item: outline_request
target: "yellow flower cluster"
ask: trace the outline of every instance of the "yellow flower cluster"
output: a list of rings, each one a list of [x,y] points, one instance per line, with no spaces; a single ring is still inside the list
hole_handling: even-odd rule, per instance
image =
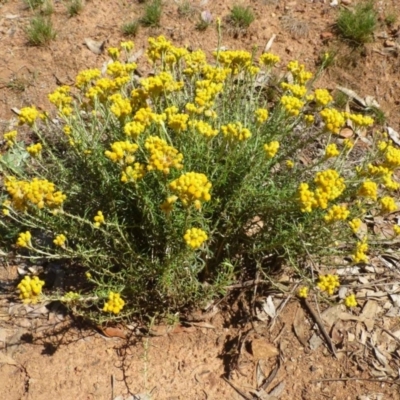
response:
[[[345,123],[345,119],[343,113],[340,112],[335,109],[326,108],[322,110],[321,109],[320,114],[323,119],[325,126],[327,130],[333,133],[338,134],[340,130],[343,126]]]
[[[213,66],[206,64],[202,66],[201,71],[201,75],[205,77],[206,80],[217,83],[224,83],[227,78],[231,73],[231,72],[229,68],[222,68],[219,66]]]
[[[75,86],[80,89],[82,89],[95,79],[100,78],[102,72],[98,69],[86,69],[88,70],[84,70],[80,71],[76,77],[75,82]]]
[[[121,175],[121,182],[125,183],[130,182],[136,182],[144,177],[146,173],[146,167],[144,164],[138,163],[134,163],[132,168],[131,164],[125,168]]]
[[[38,144],[35,144],[28,146],[26,150],[27,150],[29,154],[33,157],[37,157],[41,152],[42,150],[42,144],[40,143],[36,143]]]
[[[131,80],[131,75],[130,77],[131,72],[137,68],[137,63],[122,63],[119,61],[115,61],[108,64],[106,70],[107,74],[114,78],[112,82],[115,88],[120,88]]]
[[[105,304],[103,308],[104,313],[105,312],[111,312],[115,314],[119,314],[125,304],[125,302],[121,297],[119,293],[110,292],[108,296],[108,300]]]
[[[394,181],[392,177],[395,168],[392,169],[388,167],[381,165],[375,166],[369,163],[368,168],[368,172],[372,175],[382,178],[383,184],[388,190],[396,190],[400,188],[400,184]]]
[[[390,144],[386,146],[384,155],[385,157],[385,166],[386,166],[391,169],[396,169],[394,168],[400,167],[400,149],[395,148],[393,145]]]
[[[143,88],[153,99],[157,98],[161,95],[181,90],[185,84],[182,81],[180,82],[175,81],[171,73],[163,71],[157,75],[143,79],[140,82]]]
[[[31,240],[32,237],[30,232],[28,231],[27,231],[19,234],[16,244],[17,247],[28,248],[32,247]]]
[[[183,168],[183,154],[179,153],[177,149],[173,147],[168,145],[164,140],[155,136],[151,136],[145,140],[145,148],[149,151],[150,155],[148,162],[147,170],[150,171],[155,170],[162,171],[166,175],[170,173],[170,168],[181,169]]]
[[[8,147],[12,147],[15,143],[15,140],[17,136],[18,132],[15,130],[5,133],[4,134],[4,140],[6,140],[6,143]]]
[[[344,301],[345,305],[349,308],[356,307],[358,304],[356,298],[354,294],[347,295]]]
[[[354,263],[364,263],[368,262],[368,256],[365,254],[368,250],[368,245],[366,241],[366,239],[362,240],[364,241],[357,242],[355,251],[353,255],[352,256]]]
[[[295,81],[300,84],[303,85],[310,79],[312,78],[313,74],[310,72],[305,70],[305,66],[297,61],[292,61],[288,63],[287,68],[292,74]]]
[[[209,192],[212,186],[205,174],[193,172],[189,172],[182,175],[178,178],[173,181],[169,184],[169,188],[178,195],[184,206],[188,206],[192,204],[198,209],[201,209],[201,201],[208,201],[212,198]]]
[[[200,247],[208,238],[206,232],[201,229],[197,228],[192,228],[187,230],[184,236],[184,239],[188,246],[189,246],[193,249],[196,249]]]
[[[374,123],[374,119],[369,116],[364,116],[360,114],[357,114],[345,113],[345,117],[350,119],[356,126],[364,127],[368,127],[373,125]]]
[[[400,235],[400,226],[398,225],[394,225],[393,228],[395,235],[398,236]]]
[[[226,125],[221,125],[221,130],[225,138],[229,140],[239,141],[243,141],[250,138],[251,137],[251,133],[248,129],[243,127],[241,122],[237,122],[235,123],[230,123]]]
[[[73,99],[70,95],[70,87],[65,85],[58,87],[54,92],[48,95],[48,97],[49,101],[57,107],[57,108],[63,115],[68,116],[72,113],[72,109],[71,104],[73,100]]]
[[[138,150],[138,145],[127,141],[121,141],[115,142],[111,145],[111,151],[105,151],[105,156],[114,162],[123,165],[127,165],[131,164],[135,161],[135,157],[133,154]]]
[[[381,212],[384,213],[390,213],[396,211],[398,208],[394,198],[387,196],[380,198],[381,208]]]
[[[377,195],[378,187],[376,183],[370,180],[365,180],[361,185],[357,193],[359,197],[366,197],[375,200],[377,199]]]
[[[268,118],[268,110],[263,108],[257,108],[254,113],[257,123],[260,124],[264,123]]]
[[[306,298],[308,297],[309,289],[309,288],[304,286],[304,287],[299,288],[298,292],[297,293],[300,298]]]
[[[161,124],[166,118],[166,113],[160,114],[153,113],[150,107],[143,107],[145,108],[140,108],[135,114],[133,120],[138,123],[142,125],[144,126],[142,127],[149,127],[153,122],[157,124]]]
[[[67,239],[65,235],[61,234],[60,234],[56,236],[56,237],[53,241],[53,242],[56,246],[63,247]]]
[[[105,219],[103,214],[102,211],[98,211],[95,217],[94,218],[94,226],[97,228],[99,228],[101,224],[103,224],[105,223]]]
[[[20,292],[20,298],[23,302],[27,304],[29,303],[36,304],[42,291],[42,287],[43,287],[45,282],[39,279],[39,277],[35,276],[32,278],[26,275],[17,286]]]
[[[123,50],[129,51],[133,50],[134,46],[134,42],[132,41],[124,41],[120,43],[121,48],[125,49]]]
[[[328,91],[329,90],[323,89],[316,89],[314,92],[314,96],[318,106],[325,106],[332,102],[334,100]]]
[[[19,124],[21,125],[26,124],[30,126],[32,126],[36,120],[40,115],[38,110],[34,107],[25,107],[20,110],[19,116],[18,114]]]
[[[11,203],[13,208],[19,211],[26,211],[29,205],[35,205],[41,209],[47,206],[50,208],[56,208],[60,206],[67,197],[60,191],[56,191],[54,183],[50,182],[47,180],[41,180],[35,177],[31,182],[27,181],[20,181],[13,177],[8,177],[5,181],[5,186],[7,191],[12,198],[12,202]]]
[[[328,211],[328,212],[324,217],[325,222],[330,223],[341,220],[346,220],[348,217],[350,213],[345,205],[333,205]]]
[[[178,197],[176,196],[170,196],[161,204],[160,209],[167,214],[168,214],[173,210],[173,206],[174,204],[178,199]]]
[[[332,169],[328,169],[317,173],[314,182],[316,185],[316,189],[314,192],[310,190],[308,183],[300,183],[298,190],[298,194],[302,212],[311,212],[313,208],[319,207],[323,209],[327,209],[329,200],[334,200],[342,194],[346,186],[343,178],[339,176],[338,172]]]
[[[215,98],[223,89],[223,84],[221,83],[212,82],[211,80],[201,80],[196,82],[195,102],[198,108],[189,106],[192,103],[188,103],[186,106],[187,111],[191,112],[195,112],[199,114],[204,112],[204,111],[213,107]]]
[[[249,69],[252,65],[252,56],[249,52],[240,50],[228,50],[224,51],[217,52],[216,50],[213,54],[215,57],[219,56],[218,61],[223,67],[230,69],[232,74],[235,75],[241,72],[241,71]]]
[[[268,67],[271,67],[280,62],[280,57],[277,55],[270,53],[267,52],[262,54],[259,59],[260,64],[263,64]]]
[[[107,50],[108,55],[114,60],[118,59],[120,56],[120,52],[118,48],[114,47],[109,47]]]
[[[343,144],[345,148],[349,150],[353,148],[354,144],[354,142],[350,139],[347,138],[343,140]]]
[[[207,64],[206,57],[205,53],[201,50],[197,50],[192,52],[188,52],[184,57],[186,67],[183,71],[184,74],[190,77],[191,76],[200,72],[205,65]],[[208,76],[207,79],[211,79]]]
[[[326,291],[330,297],[334,292],[340,285],[339,278],[337,275],[327,274],[328,275],[323,275],[319,276],[319,282],[317,283],[317,287],[322,291]]]
[[[108,97],[111,102],[110,110],[116,117],[122,119],[128,116],[132,113],[132,109],[131,104],[129,99],[125,98],[119,93],[116,93]]]
[[[288,113],[293,116],[298,116],[300,112],[305,103],[301,100],[296,97],[293,96],[283,95],[280,101],[283,106]]]
[[[152,62],[156,62],[157,60],[161,59],[164,54],[169,50],[170,50],[172,46],[170,42],[162,35],[161,35],[157,38],[148,38],[148,47],[146,53],[148,57]]]
[[[211,138],[217,135],[218,134],[218,130],[214,129],[213,128],[210,124],[201,120],[191,120],[188,125],[195,129],[196,132],[203,136],[207,138]]]
[[[273,141],[267,144],[264,144],[264,149],[266,153],[267,158],[270,159],[274,157],[278,151],[280,146],[278,141]]]
[[[307,91],[307,88],[303,85],[294,84],[290,84],[282,81],[281,86],[283,90],[288,91],[294,96],[301,99],[302,98],[306,95]]]
[[[286,162],[285,163],[287,168],[289,169],[293,169],[295,164],[294,163],[292,160],[286,160]]]
[[[356,234],[360,228],[362,224],[362,223],[361,219],[357,218],[353,218],[349,223],[349,225],[354,234]]]
[[[309,114],[305,114],[304,117],[304,121],[305,121],[307,125],[311,125],[313,124],[315,119],[313,115]]]
[[[314,181],[316,185],[315,196],[319,207],[323,209],[327,209],[328,201],[330,200],[334,200],[340,196],[343,192],[346,187],[344,182],[344,178],[340,177],[339,173],[337,171],[330,169],[316,173]]]
[[[124,133],[128,136],[135,138],[136,138],[145,131],[146,127],[146,126],[139,122],[135,121],[131,121],[131,122],[126,123],[124,127]]]
[[[340,153],[340,152],[337,148],[336,144],[334,143],[328,144],[325,150],[325,156],[326,158],[330,158],[337,157]]]
[[[97,80],[94,85],[88,88],[85,94],[85,96],[93,102],[97,98],[100,102],[105,102],[110,95],[116,90],[116,86],[115,82],[111,79],[107,77],[104,77]]]
[[[179,133],[187,130],[187,123],[189,118],[189,114],[177,113],[170,113],[168,116],[168,126],[176,132]]]

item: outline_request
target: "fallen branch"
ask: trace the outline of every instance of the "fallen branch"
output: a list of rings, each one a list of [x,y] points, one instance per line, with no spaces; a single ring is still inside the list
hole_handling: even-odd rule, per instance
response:
[[[311,315],[314,321],[318,326],[324,339],[326,340],[328,347],[336,358],[337,358],[336,349],[334,344],[326,331],[326,330],[321,319],[314,310],[310,304],[307,299],[303,298],[302,302],[305,306],[307,310]]]

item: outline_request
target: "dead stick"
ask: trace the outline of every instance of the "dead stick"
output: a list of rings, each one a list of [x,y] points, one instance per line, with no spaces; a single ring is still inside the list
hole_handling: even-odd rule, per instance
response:
[[[400,382],[389,380],[374,379],[368,378],[357,378],[351,377],[349,378],[332,378],[324,379],[312,380],[311,382],[315,383],[316,382],[325,382],[344,381],[362,381],[379,382],[391,384],[394,384],[400,386]]]
[[[268,387],[272,382],[276,376],[278,371],[280,367],[280,360],[278,357],[278,361],[274,369],[270,374],[268,377],[260,387],[259,390],[266,390]]]
[[[227,379],[228,378],[223,377],[224,380],[239,394],[245,399],[247,400],[251,400],[251,398],[250,398],[243,392]]]
[[[378,325],[375,325],[379,328],[394,339],[396,342],[400,344],[400,339],[397,337],[391,332],[383,327],[382,327]]]
[[[330,350],[331,350],[333,354],[337,359],[336,349],[333,343],[325,329],[325,328],[322,321],[310,304],[307,299],[303,298],[302,301],[305,306],[318,326],[321,332],[321,333],[326,341]]]

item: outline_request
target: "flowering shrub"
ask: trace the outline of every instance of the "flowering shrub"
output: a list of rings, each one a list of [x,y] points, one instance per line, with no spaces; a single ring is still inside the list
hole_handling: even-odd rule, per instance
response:
[[[296,60],[287,65],[287,76],[279,86],[281,97],[271,102],[257,80],[260,73],[268,77],[280,59],[269,52],[257,58],[246,51],[216,51],[212,62],[208,63],[203,52],[176,48],[162,36],[150,39],[146,55],[155,68],[155,76],[137,79],[133,74],[137,64],[126,61],[133,47],[131,41],[109,51],[112,58],[104,70],[91,69],[79,72],[74,87],[61,86],[48,96],[57,114],[54,119],[32,107],[22,109],[18,120],[33,130],[35,143],[27,147],[14,131],[5,134],[6,144],[0,162],[4,185],[0,189],[4,217],[0,223],[5,232],[3,245],[32,260],[53,259],[67,260],[84,269],[86,278],[76,294],[60,297],[68,305],[73,299],[74,311],[96,318],[157,313],[203,302],[224,291],[224,287],[242,274],[258,271],[269,274],[263,261],[272,255],[295,264],[309,254],[322,258],[334,255],[350,256],[353,263],[368,261],[368,237],[358,238],[357,233],[366,213],[387,213],[397,209],[397,203],[390,193],[400,188],[393,176],[400,163],[400,153],[383,134],[375,132],[372,145],[356,169],[346,167],[346,163],[357,143],[357,136],[343,141],[338,134],[347,121],[352,121],[355,131],[373,126],[371,117],[335,110],[328,90],[311,88],[313,74]],[[308,166],[299,162],[299,153],[315,147],[317,139],[324,149]],[[335,276],[320,276],[318,287],[330,295],[340,285]],[[23,299],[34,298],[41,292],[41,280],[29,288],[24,278],[19,287]],[[13,154],[26,154],[18,168],[10,161]],[[298,295],[306,297],[309,289],[305,286]],[[395,226],[393,235],[399,234],[399,227]],[[354,306],[353,298],[345,303]]]

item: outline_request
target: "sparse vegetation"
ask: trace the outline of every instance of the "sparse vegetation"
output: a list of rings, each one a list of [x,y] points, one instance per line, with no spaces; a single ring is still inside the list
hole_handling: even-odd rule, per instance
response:
[[[43,5],[45,0],[23,0],[27,7],[31,9],[31,10],[35,10],[42,6]]]
[[[49,16],[53,14],[54,10],[53,0],[46,0],[41,7],[40,12],[41,14],[45,16]]]
[[[343,38],[349,40],[352,44],[359,45],[365,44],[371,40],[373,33],[377,26],[377,13],[374,8],[374,1],[367,1],[355,5],[354,10],[344,9],[340,12],[336,25],[339,33]]]
[[[341,110],[344,110],[349,98],[346,94],[339,90],[336,90],[333,96],[334,100],[334,103],[337,108]]]
[[[72,17],[77,15],[83,10],[84,6],[83,0],[69,0],[67,4],[67,12],[69,17]]]
[[[29,25],[26,29],[26,34],[28,39],[28,43],[33,46],[42,46],[48,43],[56,37],[56,33],[53,27],[52,20],[48,17],[39,15],[32,18]]]
[[[122,25],[121,30],[124,35],[129,36],[136,36],[137,33],[139,28],[140,24],[138,20],[133,20]]]
[[[191,0],[181,0],[178,4],[178,8],[177,8],[179,16],[187,17],[192,16],[195,11],[195,10],[192,4]]]
[[[200,13],[199,19],[196,25],[196,29],[200,31],[204,31],[205,30],[209,27],[213,20],[213,18],[210,12],[208,11],[204,11]]]
[[[140,20],[141,24],[148,27],[152,27],[159,26],[162,13],[162,4],[161,0],[151,0],[151,2],[145,5],[144,14]]]
[[[282,17],[281,22],[283,28],[288,32],[295,38],[307,37],[308,36],[310,27],[307,21],[301,20],[290,15],[287,15]]]
[[[241,5],[234,5],[232,9],[230,14],[229,19],[231,23],[234,27],[243,29],[247,29],[255,19],[255,15],[250,7],[245,7]]]
[[[391,12],[386,15],[384,20],[385,24],[389,27],[391,27],[396,23],[397,19],[397,15],[395,13]]]

